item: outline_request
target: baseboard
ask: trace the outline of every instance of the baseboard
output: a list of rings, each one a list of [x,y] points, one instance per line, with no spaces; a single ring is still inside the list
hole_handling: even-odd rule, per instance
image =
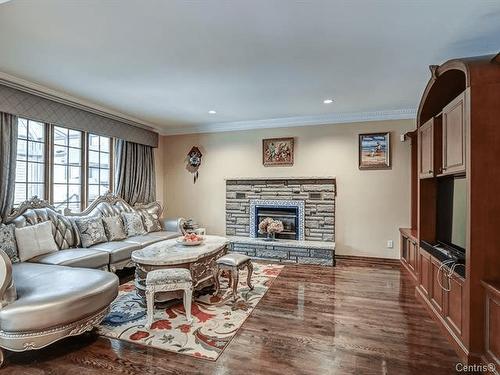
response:
[[[345,255],[340,255],[336,254],[335,257],[337,261],[337,265],[345,263],[351,264],[355,263],[355,265],[364,266],[385,266],[393,268],[399,268],[400,263],[399,259],[382,258],[370,257],[359,256]]]
[[[406,262],[402,259],[399,262],[410,276],[415,285],[418,285],[418,277]]]

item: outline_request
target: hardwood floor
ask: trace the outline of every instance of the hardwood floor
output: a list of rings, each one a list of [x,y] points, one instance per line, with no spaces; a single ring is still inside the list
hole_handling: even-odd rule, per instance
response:
[[[413,374],[453,374],[458,358],[436,325],[416,299],[410,278],[398,267],[372,263],[367,266],[357,266],[353,260],[339,260],[337,268],[314,266],[287,266],[216,363],[187,356],[139,346],[117,340],[98,337],[93,333],[64,340],[40,351],[7,354],[7,368],[0,370],[1,374],[195,374]]]

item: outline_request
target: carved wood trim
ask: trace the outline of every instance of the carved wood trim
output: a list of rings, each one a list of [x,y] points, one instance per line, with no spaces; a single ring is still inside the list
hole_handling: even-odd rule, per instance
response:
[[[10,215],[6,217],[5,222],[10,222],[16,218],[20,216],[25,212],[30,209],[36,209],[47,208],[57,213],[58,211],[46,200],[41,199],[34,195],[31,199],[27,200],[20,204],[18,208],[14,209]]]

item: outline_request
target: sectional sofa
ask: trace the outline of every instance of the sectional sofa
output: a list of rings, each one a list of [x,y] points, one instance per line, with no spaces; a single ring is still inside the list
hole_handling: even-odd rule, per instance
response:
[[[23,262],[12,263],[6,253],[0,250],[0,366],[4,358],[2,348],[13,351],[39,349],[67,336],[78,335],[98,325],[108,312],[109,306],[118,293],[118,277],[113,273],[117,270],[133,265],[130,260],[132,251],[165,239],[173,238],[183,234],[184,219],[161,220],[162,208],[157,202],[146,205],[137,205],[133,207],[120,198],[110,193],[98,198],[87,210],[79,214],[59,213],[47,202],[35,198],[24,203],[6,220],[6,224],[14,224],[17,229],[49,221],[52,225],[52,233],[58,249],[47,254],[40,255]],[[120,241],[104,242],[83,249],[76,221],[87,218],[119,216],[122,212],[134,212],[154,218],[161,226],[154,231],[143,235],[128,237]]]

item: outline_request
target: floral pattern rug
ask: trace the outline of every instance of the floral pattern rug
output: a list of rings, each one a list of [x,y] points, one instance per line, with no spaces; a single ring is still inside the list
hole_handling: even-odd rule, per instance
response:
[[[254,289],[250,291],[246,283],[246,269],[240,272],[237,301],[233,302],[226,278],[221,278],[221,292],[219,296],[214,296],[207,294],[197,297],[192,304],[193,323],[189,325],[186,320],[182,300],[177,301],[167,308],[155,308],[154,322],[150,329],[145,328],[146,316],[146,308],[142,300],[136,293],[133,280],[120,286],[119,295],[112,304],[110,312],[100,325],[98,331],[100,335],[174,352],[215,361],[232,339],[285,266],[277,264],[262,264],[254,263],[254,271],[252,277],[252,282]]]

